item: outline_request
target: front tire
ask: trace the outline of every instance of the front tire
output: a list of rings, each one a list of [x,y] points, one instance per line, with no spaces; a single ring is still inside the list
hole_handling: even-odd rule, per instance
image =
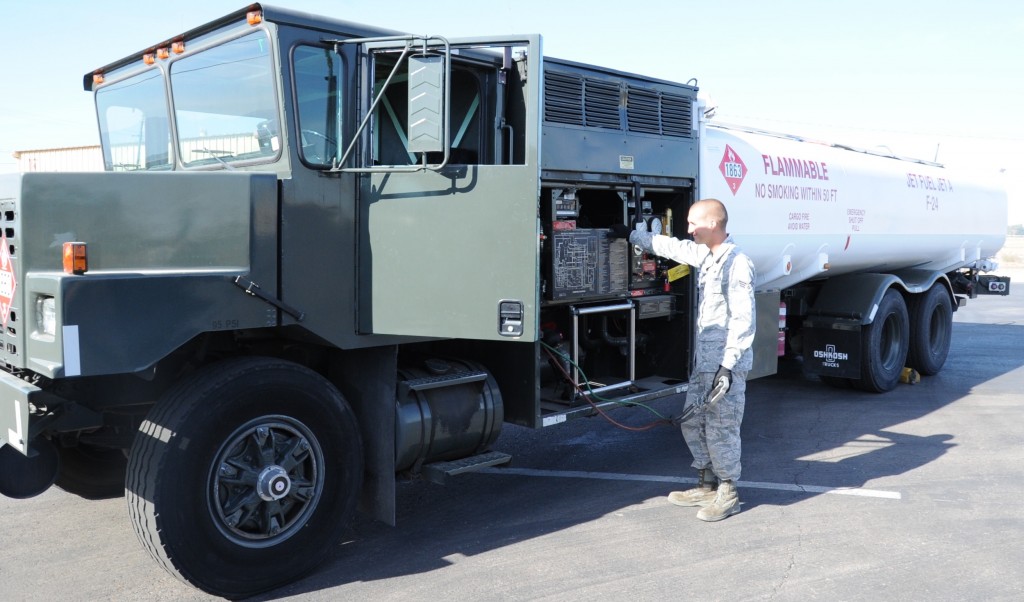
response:
[[[336,544],[355,509],[362,477],[362,446],[355,416],[337,388],[315,372],[294,363],[268,358],[240,358],[207,367],[170,390],[142,424],[133,446],[127,473],[126,498],[137,535],[156,560],[174,576],[209,593],[232,598],[252,595],[290,582],[313,570]]]
[[[907,357],[909,344],[909,320],[906,304],[901,294],[895,290],[889,289],[884,294],[876,312],[874,321],[862,330],[862,348],[861,377],[857,383],[860,388],[866,391],[878,393],[889,391],[896,387]]]

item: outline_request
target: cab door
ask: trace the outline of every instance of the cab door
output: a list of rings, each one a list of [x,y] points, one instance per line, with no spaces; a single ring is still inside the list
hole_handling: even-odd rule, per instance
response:
[[[363,117],[367,126],[358,134],[362,150],[351,154],[338,169],[360,173],[358,223],[358,327],[361,333],[495,340],[536,341],[539,304],[540,231],[538,218],[541,79],[541,43],[539,35],[520,38],[416,41],[410,53],[407,40],[362,41]]]

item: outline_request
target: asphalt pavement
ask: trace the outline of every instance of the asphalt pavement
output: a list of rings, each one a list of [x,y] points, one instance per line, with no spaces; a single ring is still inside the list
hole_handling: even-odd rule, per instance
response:
[[[308,551],[327,560],[308,578],[256,599],[263,600],[621,600],[1024,600],[1024,351],[1024,271],[1005,272],[1016,282],[1011,296],[978,298],[955,314],[953,346],[942,373],[882,395],[833,388],[802,375],[798,365],[788,363],[779,375],[750,382],[743,428],[742,512],[719,523],[696,520],[696,510],[669,505],[664,495],[695,482],[688,452],[677,429],[661,427],[642,432],[624,431],[598,418],[575,420],[539,431],[506,426],[494,448],[513,454],[512,466],[463,476],[444,486],[415,481],[400,484],[397,528],[359,519],[335,549]],[[89,502],[53,489],[41,496],[23,501],[0,498],[0,582],[5,600],[210,600],[162,571],[138,544],[121,499]],[[614,418],[638,427],[650,419],[641,410],[615,410]],[[677,411],[680,399],[664,399],[653,406],[661,412]]]

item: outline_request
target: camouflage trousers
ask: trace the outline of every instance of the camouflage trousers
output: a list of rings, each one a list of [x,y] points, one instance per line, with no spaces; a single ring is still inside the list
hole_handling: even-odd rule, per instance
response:
[[[681,431],[694,459],[692,466],[697,469],[711,468],[720,480],[739,480],[741,472],[741,451],[740,428],[744,411],[747,371],[733,371],[733,382],[725,397],[711,408],[699,407],[690,418],[681,424]],[[691,376],[683,410],[694,404],[702,405],[711,387],[715,372],[694,372]]]

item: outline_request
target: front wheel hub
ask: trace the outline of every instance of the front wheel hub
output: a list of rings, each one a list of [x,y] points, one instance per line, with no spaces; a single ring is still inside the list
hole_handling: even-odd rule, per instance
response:
[[[281,466],[273,465],[263,469],[258,477],[256,489],[260,498],[268,502],[279,500],[287,496],[291,488],[291,482],[286,471]]]
[[[208,503],[214,523],[228,539],[239,545],[256,548],[275,545],[298,532],[316,509],[325,481],[323,452],[311,430],[300,421],[280,414],[257,417],[242,425],[226,438],[211,465]]]

